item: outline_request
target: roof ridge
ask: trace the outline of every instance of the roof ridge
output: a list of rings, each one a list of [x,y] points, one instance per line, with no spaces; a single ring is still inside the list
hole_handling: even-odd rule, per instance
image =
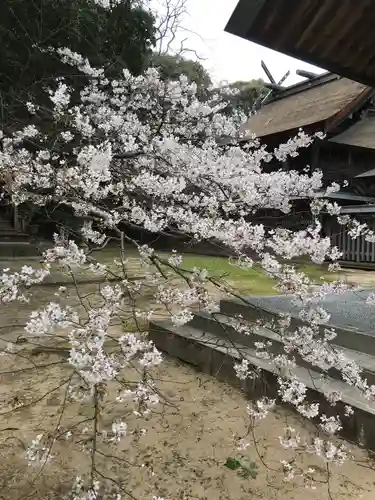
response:
[[[275,93],[275,95],[264,104],[265,106],[270,103],[275,102],[282,99],[298,93],[306,91],[312,88],[326,84],[336,80],[345,79],[350,81],[351,80],[341,76],[330,72],[325,72],[325,73],[318,75],[313,79],[308,80],[304,80],[290,86],[286,87],[282,91]]]

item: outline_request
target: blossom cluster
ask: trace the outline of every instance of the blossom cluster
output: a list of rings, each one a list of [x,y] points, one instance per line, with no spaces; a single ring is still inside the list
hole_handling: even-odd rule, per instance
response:
[[[36,269],[30,266],[23,265],[19,272],[10,272],[10,268],[4,268],[0,276],[0,303],[8,303],[17,300],[25,303],[28,300],[25,294],[26,289],[33,285],[42,283],[46,277],[51,273],[48,266],[40,269]]]
[[[164,263],[151,245],[142,245],[129,235],[137,231],[149,235],[188,236],[193,242],[213,241],[231,252],[230,263],[246,271],[254,265],[254,253],[263,272],[274,279],[278,290],[299,300],[303,307],[300,316],[304,325],[293,327],[289,316],[280,318],[275,325],[283,346],[281,352],[272,352],[272,341],[254,342],[256,355],[273,364],[278,374],[278,394],[281,401],[293,405],[300,414],[308,418],[320,418],[320,429],[329,436],[338,432],[342,426],[340,419],[321,414],[319,405],[306,400],[307,387],[294,373],[296,355],[325,372],[333,367],[339,370],[344,381],[358,388],[370,399],[375,395],[375,388],[363,380],[359,367],[331,345],[335,334],[328,326],[322,335],[322,329],[330,316],[313,302],[318,298],[345,290],[344,283],[326,284],[317,290],[306,275],[287,261],[306,255],[316,264],[338,260],[340,253],[322,233],[319,215],[324,209],[346,227],[353,238],[364,233],[369,241],[375,236],[362,224],[341,214],[336,204],[317,199],[316,194],[322,187],[322,172],[283,169],[283,162],[298,155],[298,149],[310,147],[321,134],[309,136],[302,131],[271,151],[255,139],[241,145],[237,130],[246,117],[237,112],[230,117],[226,112],[228,105],[217,92],[203,100],[198,97],[196,85],[183,76],[176,81],[164,81],[154,68],[134,77],[127,69],[116,79],[107,78],[104,68],[93,68],[88,60],[65,47],[56,51],[61,60],[86,75],[88,82],[78,96],[65,80],[59,79],[49,90],[51,129],[47,136],[39,121],[7,133],[0,133],[0,176],[12,180],[10,193],[14,204],[55,205],[71,210],[82,221],[81,236],[88,245],[103,246],[112,238],[120,241],[121,261],[113,262],[115,269],[94,263],[86,251],[66,235],[54,235],[54,246],[43,253],[46,265],[57,264],[73,273],[81,268],[106,275],[122,273],[117,285],[106,284],[100,288],[99,305],[80,295],[80,305],[75,309],[65,302],[66,293],[57,293],[60,303],[55,300],[31,314],[26,326],[27,333],[41,340],[62,334],[69,343],[68,362],[76,377],[68,392],[73,399],[94,398],[97,408],[98,390],[120,380],[125,368],[133,367],[143,376],[136,386],[125,385],[117,395],[117,402],[133,404],[136,416],[147,417],[160,398],[149,372],[162,362],[161,354],[151,342],[139,332],[139,320],[153,315],[149,300],[139,308],[135,299],[146,290],[156,304],[164,306],[174,325],[181,327],[191,320],[195,309],[211,312],[217,308],[207,285],[217,284],[205,269],[182,269],[183,258],[176,251]],[[295,198],[311,199],[312,224],[302,230],[270,229],[255,220],[258,210],[271,209],[288,214]],[[0,301],[26,300],[24,289],[43,281],[50,269],[35,270],[26,266],[14,274],[5,269],[0,277]],[[346,457],[344,450],[330,442],[318,438],[304,448],[327,462],[341,463]],[[124,259],[125,243],[132,244],[138,252],[139,267],[147,276],[137,282],[130,280]],[[264,398],[248,405],[247,412],[252,422],[263,420],[276,404],[276,400]],[[88,489],[78,477],[74,489],[77,500],[90,500],[97,497],[101,485],[95,480]],[[117,444],[129,431],[127,422],[122,419],[113,423],[106,435],[108,443]],[[230,327],[249,338],[260,327],[237,317],[229,322]],[[27,460],[40,463],[47,456],[39,435],[27,451]],[[245,356],[233,368],[242,381],[257,376]],[[291,427],[280,442],[287,449],[299,449],[302,441]],[[325,398],[334,406],[342,394],[330,392]],[[28,101],[27,108],[33,117],[38,117],[39,107]],[[113,338],[110,330],[115,324],[123,327],[122,335]],[[290,479],[294,473],[293,466],[284,460],[283,466]],[[129,317],[135,322],[137,333],[126,330]],[[109,0],[94,0],[108,9],[116,3]],[[335,191],[340,187],[332,184],[326,192]],[[178,284],[169,278],[171,273],[180,280]],[[115,342],[117,350],[108,349],[109,343]],[[273,169],[264,169],[271,162],[277,166]],[[224,286],[218,285],[220,294],[227,290]]]

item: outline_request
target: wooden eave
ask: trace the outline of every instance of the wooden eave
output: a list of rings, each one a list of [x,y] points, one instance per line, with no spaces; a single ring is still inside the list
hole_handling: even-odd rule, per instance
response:
[[[237,5],[225,28],[227,32],[290,56],[375,88],[375,9],[374,0],[239,0]]]

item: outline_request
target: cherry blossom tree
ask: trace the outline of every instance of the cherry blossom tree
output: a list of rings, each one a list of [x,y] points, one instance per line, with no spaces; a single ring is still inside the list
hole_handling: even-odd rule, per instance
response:
[[[279,401],[291,404],[300,415],[317,421],[322,435],[306,443],[288,426],[279,441],[283,447],[317,455],[326,465],[339,465],[347,458],[345,450],[331,439],[343,426],[339,416],[327,416],[316,402],[307,401],[307,387],[292,374],[296,355],[326,372],[331,366],[341,371],[343,380],[360,390],[366,398],[373,399],[375,389],[363,379],[359,367],[330,345],[336,333],[328,327],[322,337],[320,326],[330,318],[323,309],[314,306],[314,299],[345,290],[344,283],[326,283],[317,289],[291,262],[295,257],[308,256],[317,265],[331,259],[333,270],[340,254],[322,234],[318,215],[323,209],[335,216],[339,215],[338,205],[314,199],[315,192],[323,187],[321,172],[276,170],[265,174],[262,166],[274,159],[282,162],[319,138],[302,132],[270,152],[255,139],[241,143],[237,131],[244,118],[239,111],[228,117],[227,104],[218,92],[203,103],[197,98],[196,87],[183,76],[177,81],[163,81],[153,68],[137,78],[124,69],[122,78],[109,79],[102,68],[93,68],[87,60],[66,48],[57,51],[63,62],[72,65],[90,80],[79,95],[61,79],[49,90],[50,108],[39,108],[32,102],[27,103],[31,123],[7,135],[1,134],[0,171],[15,205],[28,202],[41,206],[52,202],[73,210],[83,220],[81,233],[88,246],[80,248],[67,232],[55,235],[54,246],[45,252],[40,266],[25,266],[17,273],[4,269],[0,277],[0,295],[3,307],[14,301],[25,303],[31,299],[34,284],[43,282],[58,265],[70,276],[78,298],[78,305],[71,306],[66,287],[61,287],[47,305],[31,313],[25,328],[29,345],[55,346],[68,344],[61,385],[65,391],[64,404],[84,401],[93,407],[92,417],[57,428],[53,436],[40,434],[27,446],[25,457],[31,466],[43,468],[52,460],[56,443],[64,438],[90,457],[90,469],[78,473],[73,482],[71,497],[76,500],[105,499],[119,500],[131,494],[123,483],[114,481],[100,466],[103,457],[113,457],[116,445],[129,435],[142,437],[124,418],[105,426],[101,417],[110,403],[131,409],[141,420],[154,410],[163,398],[152,375],[154,368],[162,362],[162,355],[147,337],[147,322],[155,316],[151,306],[156,304],[177,325],[187,324],[196,310],[215,312],[217,307],[215,288],[223,295],[238,296],[238,292],[226,282],[213,277],[204,269],[185,269],[182,255],[174,251],[169,258],[129,236],[133,227],[156,234],[187,235],[195,241],[213,240],[231,250],[233,265],[250,268],[255,264],[249,255],[257,255],[258,265],[275,280],[277,289],[300,300],[303,305],[301,316],[305,326],[290,328],[290,316],[279,317],[270,327],[282,338],[284,353],[274,355],[266,343],[254,342],[258,357],[268,360],[277,368]],[[270,230],[248,220],[260,209],[277,209],[287,214],[295,197],[310,199],[314,223],[304,231]],[[270,412],[278,401],[264,398],[248,405],[249,424],[253,427]],[[102,279],[95,298],[80,291],[77,275],[81,271]],[[314,471],[298,468],[298,464],[285,461],[280,466],[289,480],[298,475],[312,482]],[[241,381],[259,376],[244,354],[234,368]],[[118,256],[105,266],[93,250],[102,249],[112,242],[117,242]],[[232,327],[242,334],[251,336],[255,326],[242,318],[230,318]],[[374,234],[354,221],[339,216],[341,223],[349,225],[354,236],[362,231],[371,239]],[[138,254],[137,280],[128,265],[129,246]],[[11,342],[1,352],[8,356],[21,355],[17,344]],[[128,380],[124,374],[129,367],[137,371],[138,381]],[[341,399],[341,394],[331,393],[325,397],[333,405]],[[328,191],[339,188],[333,184]]]

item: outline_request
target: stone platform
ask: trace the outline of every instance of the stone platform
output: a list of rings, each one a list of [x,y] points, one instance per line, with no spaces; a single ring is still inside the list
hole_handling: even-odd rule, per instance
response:
[[[199,370],[209,374],[242,390],[251,398],[263,396],[273,397],[277,396],[277,370],[273,364],[256,356],[254,341],[269,341],[273,344],[270,348],[274,353],[283,352],[283,347],[280,337],[274,332],[265,328],[260,328],[252,335],[244,335],[237,332],[229,325],[230,318],[240,314],[245,318],[253,321],[273,319],[278,312],[290,312],[293,316],[292,327],[302,323],[298,316],[298,306],[293,305],[289,297],[249,297],[242,300],[222,300],[220,304],[220,312],[213,315],[202,313],[196,314],[191,322],[181,327],[176,327],[168,321],[150,323],[150,337],[159,349],[194,366]],[[358,391],[342,380],[338,370],[332,369],[324,371],[310,365],[297,356],[294,373],[308,388],[308,400],[320,403],[322,411],[328,415],[342,413],[346,404],[352,406],[355,412],[351,418],[343,417],[343,436],[375,451],[375,404],[367,402]],[[367,291],[356,295],[345,294],[340,297],[328,298],[323,305],[327,309],[332,311],[332,321],[337,321],[337,335],[331,348],[342,352],[360,366],[369,384],[375,384],[375,334],[370,328],[375,321],[375,316],[364,302]],[[233,365],[242,357],[246,358],[254,368],[259,370],[260,376],[254,380],[241,381],[237,378]],[[343,400],[332,409],[323,394],[337,390],[343,394]],[[340,299],[344,315],[340,316],[340,308],[336,302]],[[346,320],[351,326],[344,328]],[[361,307],[357,302],[361,299]],[[350,312],[352,306],[355,310]]]

